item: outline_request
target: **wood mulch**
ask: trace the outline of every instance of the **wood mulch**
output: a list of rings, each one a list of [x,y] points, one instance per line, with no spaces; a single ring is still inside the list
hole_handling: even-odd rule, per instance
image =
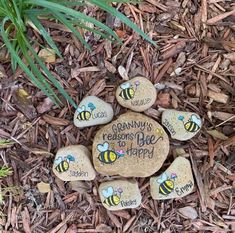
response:
[[[0,186],[4,195],[0,210],[0,231],[6,233],[33,232],[37,233],[114,232],[152,233],[193,232],[235,232],[235,48],[235,0],[147,0],[137,5],[124,4],[126,5],[115,4],[117,8],[135,22],[157,42],[157,48],[143,40],[118,20],[90,6],[85,11],[113,28],[123,41],[122,45],[109,42],[85,31],[85,37],[93,48],[91,52],[86,51],[72,34],[58,24],[45,21],[43,23],[49,27],[51,34],[65,57],[48,66],[77,104],[87,95],[96,95],[113,105],[116,117],[127,110],[118,105],[115,99],[115,88],[124,80],[118,72],[119,69],[123,77],[141,75],[148,77],[155,84],[158,91],[158,97],[154,106],[144,113],[159,121],[162,109],[167,108],[197,112],[204,120],[203,128],[197,136],[186,142],[171,140],[171,150],[167,160],[161,170],[166,169],[178,154],[190,158],[196,183],[195,191],[181,200],[154,201],[150,196],[149,179],[137,179],[143,196],[143,201],[140,207],[135,209],[110,212],[103,207],[97,193],[99,182],[108,178],[100,176],[92,182],[78,182],[75,187],[56,178],[51,169],[55,153],[61,147],[73,144],[81,144],[91,148],[93,138],[100,125],[80,130],[73,125],[74,108],[64,101],[64,106],[60,109],[54,106],[44,94],[32,85],[20,70],[13,75],[3,47],[0,53],[1,64],[0,69],[0,139],[9,139],[9,143],[0,145],[1,166],[5,164],[12,167],[14,171],[13,175],[0,181]],[[179,209],[188,205],[195,209],[198,215],[196,219],[190,220],[191,213],[180,214]],[[36,186],[42,181],[50,184],[50,193],[41,193]],[[31,32],[33,37],[39,38],[38,34]]]

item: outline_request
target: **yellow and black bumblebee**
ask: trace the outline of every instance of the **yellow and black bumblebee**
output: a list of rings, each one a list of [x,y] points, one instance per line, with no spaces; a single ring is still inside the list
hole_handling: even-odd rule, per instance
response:
[[[69,168],[69,166],[70,162],[74,162],[75,160],[75,158],[71,155],[67,155],[66,157],[62,158],[61,156],[55,160],[55,170],[60,173],[66,172]]]
[[[103,189],[102,192],[102,194],[105,198],[106,199],[102,202],[104,203],[108,206],[110,207],[115,206],[116,206],[120,203],[121,199],[121,195],[123,191],[121,188],[118,188],[115,192],[113,188],[114,187],[109,186],[107,189]]]
[[[91,102],[90,104],[89,102],[88,107],[90,110],[91,111],[87,111],[85,106],[84,105],[80,108],[77,109],[78,115],[77,114],[77,119],[80,121],[87,121],[91,118],[92,114],[92,112],[95,108],[95,107]]]
[[[124,156],[124,152],[121,150],[122,151],[117,151],[111,150],[110,151],[108,142],[104,142],[103,144],[99,144],[98,143],[97,148],[100,153],[98,157],[99,161],[103,163],[104,164],[113,164],[118,158],[119,160],[119,158]]]
[[[124,83],[120,85],[121,89],[122,89],[119,95],[119,96],[125,100],[132,100],[134,98],[136,90],[137,90],[137,86],[139,85],[139,81],[136,81],[135,84],[135,88],[129,83]]]
[[[201,119],[194,114],[192,114],[190,118],[185,124],[184,119],[184,117],[183,116],[179,116],[178,119],[183,122],[185,130],[188,132],[192,132],[192,133],[196,132],[200,129],[201,125]]]
[[[168,178],[166,173],[164,172],[161,177],[161,178],[156,181],[159,183],[159,193],[165,196],[169,195],[170,193],[174,191],[174,186],[175,178],[177,178],[177,175],[174,173],[172,173],[170,178]]]

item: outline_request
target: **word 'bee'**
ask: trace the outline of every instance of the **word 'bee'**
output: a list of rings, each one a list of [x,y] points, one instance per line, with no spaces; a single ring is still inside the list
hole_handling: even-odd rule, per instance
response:
[[[125,100],[130,100],[134,98],[136,90],[137,90],[137,88],[139,85],[140,84],[139,81],[136,81],[135,84],[135,88],[129,83],[124,83],[120,85],[120,86],[122,90],[119,95],[119,96]]]
[[[55,170],[60,173],[66,172],[69,168],[69,166],[70,162],[74,162],[75,160],[75,158],[71,155],[67,155],[66,157],[62,158],[61,156],[56,159],[55,162],[55,166],[56,164]]]
[[[109,143],[107,142],[102,143],[104,144],[98,144],[97,148],[100,153],[98,157],[99,161],[105,164],[112,164],[119,158],[124,156],[124,152],[122,150],[118,151],[115,151],[111,149],[109,149]]]
[[[166,173],[163,173],[160,179],[159,179],[156,181],[160,184],[159,187],[159,193],[166,196],[170,194],[170,193],[174,191],[174,186],[175,178],[177,178],[177,175],[174,173],[172,173],[170,179],[169,176],[168,178]]]
[[[79,121],[87,121],[91,118],[92,112],[93,110],[94,112],[95,107],[91,102],[90,104],[89,102],[88,107],[90,110],[91,111],[86,110],[86,107],[84,105],[80,108],[77,109],[78,113],[77,118]]]
[[[121,188],[118,188],[115,192],[112,186],[108,187],[107,189],[103,189],[102,191],[102,195],[106,198],[103,202],[104,203],[108,206],[110,207],[115,206],[116,206],[120,203],[121,197],[121,195],[123,191]]]
[[[201,119],[196,116],[197,115],[192,114],[188,121],[186,122],[184,122],[184,118],[183,116],[179,116],[178,119],[183,122],[185,130],[188,132],[192,132],[192,133],[196,132],[200,129],[201,125]]]

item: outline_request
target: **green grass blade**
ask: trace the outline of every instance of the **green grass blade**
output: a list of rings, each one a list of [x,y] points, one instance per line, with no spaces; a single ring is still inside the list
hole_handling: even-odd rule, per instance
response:
[[[47,42],[50,46],[55,52],[59,57],[63,57],[62,56],[53,40],[47,32],[43,26],[37,18],[32,14],[31,15],[27,15],[28,17],[32,22],[38,29],[43,37]]]
[[[46,66],[38,56],[33,48],[28,41],[24,37],[24,42],[26,43],[28,48],[39,65],[40,66],[47,76],[47,77],[53,84],[64,97],[74,108],[77,108],[77,106],[75,102],[73,100],[68,94],[57,80],[50,72],[47,68]]]
[[[43,0],[38,1],[36,0],[26,0],[25,3],[27,4],[31,4],[47,8],[53,10],[51,11],[56,11],[62,13],[67,14],[75,18],[82,19],[85,21],[92,23],[96,26],[100,28],[105,31],[112,36],[117,40],[120,42],[121,42],[120,38],[107,26],[97,20],[82,13],[75,10],[71,9],[59,4],[50,2]]]
[[[156,45],[156,43],[151,39],[135,24],[125,16],[114,8],[110,6],[104,2],[99,0],[87,0],[91,3],[99,7],[107,12],[108,12],[114,16],[115,16],[121,20],[124,23],[135,31],[139,34],[145,39],[149,42],[154,45]]]
[[[52,13],[55,17],[56,18],[69,29],[71,30],[71,33],[72,31],[75,35],[82,43],[88,50],[91,50],[91,47],[89,45],[82,36],[70,23],[63,15],[64,14],[59,13],[55,11],[52,11]]]
[[[11,44],[9,39],[8,38],[7,34],[6,34],[4,29],[7,18],[4,18],[1,25],[0,26],[1,35],[4,42],[12,57],[12,59],[16,60],[19,65],[22,69],[32,81],[35,85],[43,91],[47,96],[51,98],[51,97],[47,90],[44,86],[34,75],[24,63],[15,51]],[[54,99],[53,101],[55,102]]]

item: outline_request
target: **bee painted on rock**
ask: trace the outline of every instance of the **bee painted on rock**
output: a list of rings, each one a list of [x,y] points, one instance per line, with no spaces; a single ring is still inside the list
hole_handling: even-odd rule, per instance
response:
[[[111,186],[106,189],[104,189],[102,190],[102,194],[105,198],[106,199],[102,202],[104,203],[108,206],[110,207],[115,206],[116,206],[120,203],[121,199],[121,195],[123,191],[121,188],[118,188],[115,192],[113,188],[113,186],[112,188]]]
[[[178,176],[174,173],[172,173],[170,178],[168,178],[167,174],[164,172],[161,177],[161,178],[157,180],[157,182],[159,185],[159,193],[165,196],[166,196],[173,192],[174,190],[174,189],[175,183],[174,185],[175,180],[177,177]]]
[[[103,163],[104,164],[112,164],[119,158],[124,156],[124,152],[122,150],[118,151],[115,151],[111,149],[109,149],[109,143],[107,142],[102,143],[104,144],[99,144],[98,143],[97,148],[100,153],[98,157],[99,161]]]
[[[90,110],[91,111],[86,110],[86,107],[84,105],[80,108],[77,109],[78,113],[77,118],[79,121],[87,121],[91,118],[92,114],[92,110],[93,112],[96,108],[91,102],[90,104],[89,102],[88,107]]]
[[[187,122],[184,122],[184,118],[183,116],[179,116],[178,119],[183,122],[185,130],[188,132],[192,132],[192,133],[196,132],[200,129],[201,125],[201,119],[194,114],[193,113]]]
[[[67,155],[66,157],[62,158],[61,156],[56,159],[55,162],[55,166],[56,164],[55,170],[60,173],[62,173],[68,171],[70,162],[74,162],[75,160],[75,158],[71,155]]]
[[[135,87],[134,87],[129,83],[124,83],[120,85],[121,89],[122,89],[119,95],[119,96],[125,100],[132,100],[134,98],[136,90],[137,90],[137,88],[139,85],[140,84],[139,81],[136,81],[135,83]]]

